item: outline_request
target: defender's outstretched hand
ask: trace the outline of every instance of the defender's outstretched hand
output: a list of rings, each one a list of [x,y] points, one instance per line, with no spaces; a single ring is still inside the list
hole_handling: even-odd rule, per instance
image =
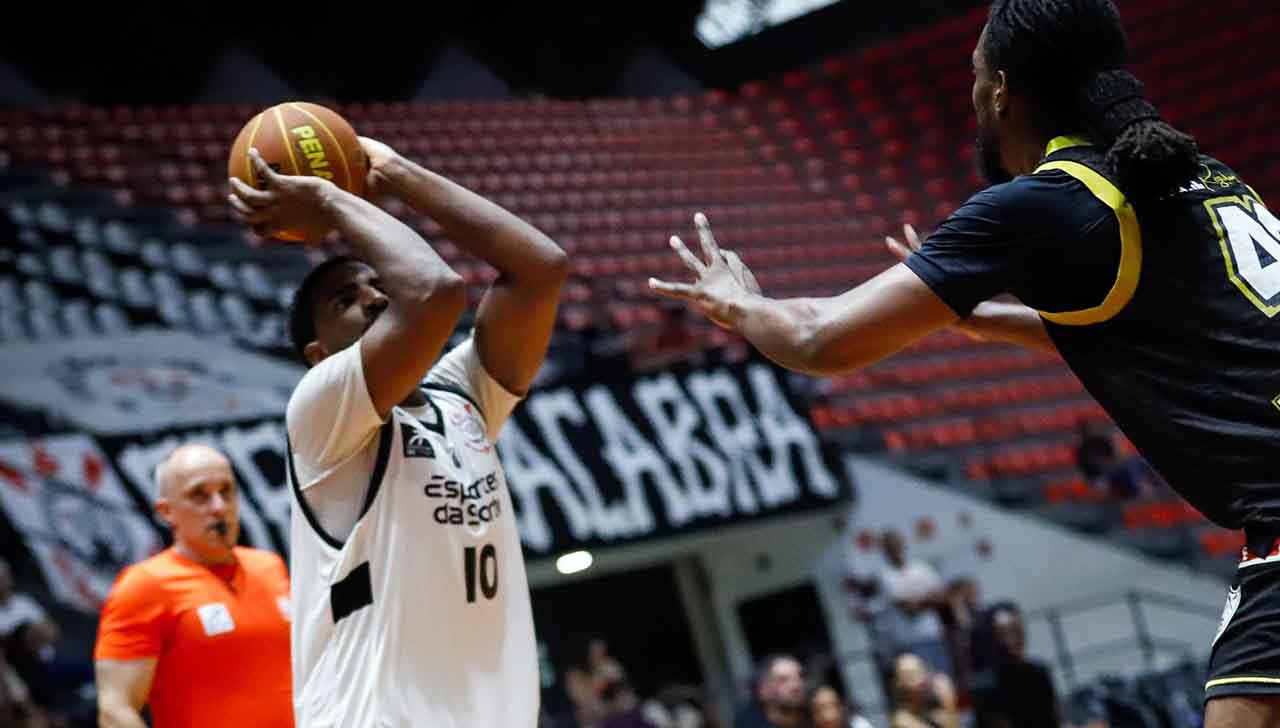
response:
[[[659,295],[691,301],[714,323],[724,328],[731,329],[731,313],[734,305],[745,295],[758,295],[761,290],[754,275],[734,251],[722,251],[718,246],[705,215],[697,213],[694,219],[705,260],[690,252],[678,236],[671,236],[670,246],[697,278],[693,283],[673,283],[650,278],[649,287]]]
[[[913,226],[909,224],[904,224],[903,229],[905,244],[890,236],[886,236],[885,240],[887,248],[899,261],[906,261],[912,253],[920,250],[922,246],[922,242]]]

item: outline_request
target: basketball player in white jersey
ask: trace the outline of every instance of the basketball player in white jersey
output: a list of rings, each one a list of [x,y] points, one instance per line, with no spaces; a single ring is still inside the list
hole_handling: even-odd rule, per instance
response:
[[[471,337],[440,357],[467,302],[463,282],[417,233],[380,208],[316,178],[278,175],[252,154],[265,190],[234,184],[233,206],[261,231],[305,228],[313,241],[334,228],[358,248],[363,258],[326,261],[310,273],[296,292],[290,326],[295,347],[309,368],[287,405],[291,482],[296,501],[291,526],[294,697],[297,723],[308,728],[407,726],[442,728],[534,728],[540,691],[530,600],[510,495],[493,444],[496,434],[530,384],[546,352],[567,267],[566,255],[553,241],[508,211],[405,159],[378,142],[362,140],[371,160],[370,188],[377,195],[393,195],[439,224],[451,241],[495,267],[499,275],[480,302]]]

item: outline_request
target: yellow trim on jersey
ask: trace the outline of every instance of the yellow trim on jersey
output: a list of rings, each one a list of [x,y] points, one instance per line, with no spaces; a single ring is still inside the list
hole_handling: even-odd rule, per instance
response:
[[[1079,162],[1061,160],[1044,163],[1035,171],[1058,170],[1063,171],[1080,181],[1101,201],[1113,210],[1118,220],[1121,243],[1121,254],[1115,282],[1102,302],[1097,306],[1081,310],[1064,312],[1038,312],[1046,320],[1062,325],[1082,326],[1104,322],[1114,317],[1129,303],[1137,289],[1142,267],[1142,246],[1141,233],[1135,210],[1116,186],[1097,172]],[[1058,137],[1054,142],[1060,139],[1071,140],[1066,137]]]
[[[1228,241],[1228,234],[1223,225],[1218,207],[1229,205],[1237,205],[1256,218],[1255,206],[1264,206],[1254,192],[1254,197],[1242,195],[1223,196],[1206,200],[1204,205],[1219,239],[1220,246],[1226,265],[1228,278],[1252,304],[1269,318],[1275,317],[1280,311],[1280,304],[1268,305],[1239,275],[1236,268],[1235,258]]]
[[[1065,135],[1052,138],[1046,147],[1045,157],[1062,150],[1080,146],[1087,146],[1091,144],[1090,140],[1086,137],[1073,135]]]
[[[1248,676],[1244,677],[1234,677],[1220,678],[1208,681],[1205,687],[1206,690],[1222,685],[1248,683],[1261,684],[1280,684],[1280,678],[1259,676]]]

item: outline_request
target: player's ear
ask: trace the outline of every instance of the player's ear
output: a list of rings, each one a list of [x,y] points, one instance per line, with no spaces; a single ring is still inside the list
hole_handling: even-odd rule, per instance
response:
[[[328,353],[318,341],[312,341],[305,346],[303,350],[303,355],[309,366],[314,366],[324,359]]]
[[[994,110],[997,116],[1003,118],[1009,113],[1009,93],[1007,75],[1002,69],[993,73],[993,80],[992,101]]]

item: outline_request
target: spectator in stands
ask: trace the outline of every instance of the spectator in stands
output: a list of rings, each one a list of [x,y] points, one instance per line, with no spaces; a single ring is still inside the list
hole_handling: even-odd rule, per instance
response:
[[[828,685],[821,685],[810,694],[811,728],[872,728],[871,723],[859,713],[855,701],[849,700],[847,706],[834,688]]]
[[[95,650],[101,726],[141,728],[141,708],[149,705],[154,728],[244,726],[289,728],[293,726],[290,633],[289,578],[283,561],[274,553],[237,546],[239,531],[238,490],[229,460],[206,445],[190,444],[177,447],[156,469],[156,513],[172,530],[174,546],[123,570],[103,607]]]
[[[753,681],[753,700],[739,712],[734,721],[734,728],[790,728],[803,725],[807,719],[807,705],[803,672],[799,660],[792,656],[779,654],[767,657],[762,661]]]
[[[12,572],[8,561],[0,558],[0,638],[7,638],[19,627],[24,624],[40,624],[50,635],[49,645],[56,644],[59,632],[58,625],[50,618],[36,600],[29,595],[15,591]]]
[[[959,728],[960,724],[957,709],[955,692],[951,681],[944,675],[931,672],[925,662],[915,655],[904,653],[896,658],[894,667],[893,688],[895,708],[891,723],[892,728]]]
[[[1162,481],[1152,468],[1138,455],[1124,456],[1117,452],[1109,432],[1104,425],[1086,423],[1081,426],[1081,440],[1077,450],[1078,465],[1088,482],[1098,491],[1113,500],[1148,499],[1155,496]]]
[[[973,696],[978,728],[1036,728],[1040,726],[1055,726],[1061,724],[1061,712],[1051,676],[1044,666],[1026,657],[1025,627],[1021,613],[1017,606],[1009,602],[1001,602],[984,612],[975,633],[975,668]]]
[[[919,560],[908,561],[904,539],[898,531],[889,528],[881,537],[881,548],[887,563],[878,576],[879,598],[873,608],[877,639],[882,641],[881,652],[896,655],[907,651],[921,659],[935,672],[952,675],[952,663],[939,611],[948,605],[945,585],[935,570],[926,562]]]
[[[93,680],[92,668],[85,659],[58,655],[57,647],[61,633],[60,627],[30,595],[15,592],[12,574],[8,563],[0,558],[0,645],[7,658],[8,668],[20,679],[31,702],[43,708],[74,714],[83,711],[85,706],[77,704],[76,690]]]
[[[654,697],[645,703],[645,714],[659,728],[716,728],[719,722],[707,702],[705,691],[697,687],[681,685],[667,685],[660,689]]]
[[[26,685],[7,661],[4,650],[0,649],[0,724],[8,728],[47,728],[53,724],[48,715],[33,702]]]
[[[945,632],[952,660],[952,671],[950,675],[955,683],[958,691],[961,695],[967,694],[971,683],[972,664],[970,659],[973,634],[979,614],[980,590],[976,579],[963,575],[948,582],[945,589],[946,608],[942,612]]]

